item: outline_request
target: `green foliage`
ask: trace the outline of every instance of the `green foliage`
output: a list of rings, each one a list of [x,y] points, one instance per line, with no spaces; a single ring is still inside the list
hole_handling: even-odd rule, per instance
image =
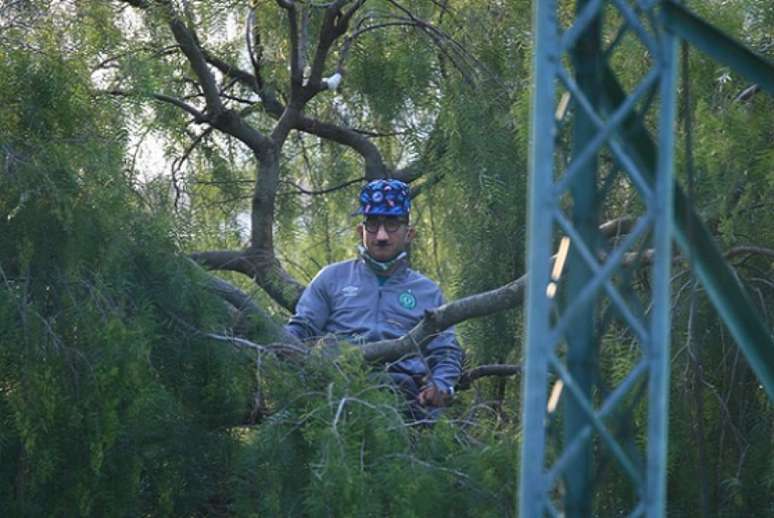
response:
[[[232,350],[202,337],[196,329],[212,329],[227,320],[223,305],[204,290],[201,276],[183,259],[176,256],[165,216],[141,211],[121,171],[123,140],[110,106],[94,106],[84,91],[79,65],[68,60],[13,54],[2,64],[4,107],[17,117],[4,134],[5,153],[0,188],[0,398],[0,513],[11,516],[163,514],[176,515],[203,512],[220,489],[221,473],[231,464],[237,445],[226,428],[244,419],[254,379],[250,363]]]
[[[507,516],[514,512],[519,434],[520,380],[483,379],[461,395],[433,429],[407,424],[404,404],[351,349],[334,362],[318,356],[302,367],[264,352],[250,356],[204,334],[227,332],[231,323],[222,303],[205,291],[203,274],[181,257],[183,251],[244,247],[255,159],[232,139],[188,123],[187,115],[171,105],[146,103],[152,94],[173,94],[201,106],[188,63],[167,47],[174,42],[159,11],[143,17],[111,1],[48,2],[15,3],[29,23],[0,30],[0,404],[0,515]],[[412,217],[420,233],[412,248],[413,266],[438,280],[450,299],[498,287],[523,274],[531,44],[530,6],[524,1],[440,3],[420,0],[406,4],[454,40],[439,41],[405,24],[366,32],[353,45],[340,90],[321,94],[306,108],[309,116],[384,133],[374,141],[390,166],[412,165],[422,171]],[[669,465],[669,515],[692,516],[704,498],[718,516],[752,516],[772,513],[774,415],[771,405],[700,289],[693,294],[685,271],[676,276]],[[772,99],[760,93],[745,101],[734,100],[749,84],[696,52],[689,53],[690,99],[682,88],[681,117],[692,116],[693,168],[690,172],[684,124],[679,125],[678,171],[683,184],[694,178],[693,201],[724,248],[742,244],[772,248]],[[353,256],[353,212],[358,185],[340,186],[363,175],[361,157],[337,144],[293,134],[284,147],[275,226],[279,257],[292,273],[307,281],[325,264]],[[190,2],[191,20],[206,47],[249,69],[241,51],[248,1]],[[521,310],[461,324],[458,331],[473,364],[521,360]],[[773,10],[766,0],[690,3],[690,7],[770,57]],[[262,45],[262,74],[280,99],[287,93],[288,30],[284,11],[261,5],[254,17]],[[594,398],[604,397],[641,357],[641,352],[616,321],[605,329]],[[636,497],[602,443],[594,442],[595,476],[606,488],[595,496],[595,512],[602,517],[618,513]],[[772,263],[764,256],[732,256],[737,271],[768,322],[773,321]],[[167,177],[141,178],[133,146],[145,134],[143,144],[176,161],[174,194]],[[629,87],[650,60],[629,32],[610,63]],[[648,406],[633,396],[626,400],[633,427],[621,426],[618,413],[607,420],[628,449],[643,445]],[[632,192],[615,184],[610,218],[636,205]],[[371,23],[404,15],[387,2],[366,3]],[[113,81],[132,96],[117,102],[95,92]],[[270,116],[255,108],[248,120],[263,131],[272,126]],[[251,290],[261,305],[274,309],[248,278],[226,278]],[[315,38],[322,11],[304,3],[313,22],[309,41]],[[645,290],[644,276],[632,278],[636,297]],[[566,1],[560,18],[568,19],[575,6]],[[233,97],[254,95],[236,84]],[[250,338],[263,344],[260,328]]]
[[[244,468],[235,487],[235,510],[240,516],[425,516],[429,514],[464,516],[506,516],[512,514],[515,485],[515,442],[510,434],[497,434],[483,421],[476,429],[466,429],[452,422],[465,410],[459,407],[448,410],[447,417],[431,429],[406,425],[401,398],[384,385],[375,385],[375,374],[370,374],[357,353],[346,354],[333,365],[323,360],[295,373],[276,363],[269,364],[264,371],[272,396],[285,391],[296,395],[285,403],[261,426],[244,434],[242,438],[245,451]],[[298,396],[297,381],[303,375],[303,393]]]
[[[371,112],[378,127],[389,128],[391,124],[399,121],[401,115],[405,116],[405,109],[423,97],[426,89],[430,87],[433,74],[434,60],[429,46],[420,40],[421,36],[415,29],[395,29],[398,37],[378,30],[369,35],[367,43],[354,47],[349,75],[357,97],[362,96],[365,102],[363,107]]]

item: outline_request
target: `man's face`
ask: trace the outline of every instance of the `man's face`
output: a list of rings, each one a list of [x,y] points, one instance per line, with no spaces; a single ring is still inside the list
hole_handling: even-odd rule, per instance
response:
[[[409,226],[407,218],[391,216],[372,216],[366,218],[364,222],[358,225],[357,229],[363,244],[372,258],[379,261],[388,261],[404,251],[415,235],[415,229]]]

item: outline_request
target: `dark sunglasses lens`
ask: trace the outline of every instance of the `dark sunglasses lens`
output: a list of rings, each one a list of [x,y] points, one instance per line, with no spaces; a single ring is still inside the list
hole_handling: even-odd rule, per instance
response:
[[[388,233],[393,233],[397,231],[401,226],[407,222],[395,219],[386,219],[382,221],[376,220],[364,220],[364,226],[367,232],[372,233],[377,233],[380,225],[383,225],[385,229]]]
[[[397,231],[401,224],[401,222],[397,220],[387,220],[384,222],[384,226],[386,231],[391,233]]]
[[[366,221],[365,220],[364,225],[366,229],[369,233],[375,233],[378,231],[379,223],[378,221]]]

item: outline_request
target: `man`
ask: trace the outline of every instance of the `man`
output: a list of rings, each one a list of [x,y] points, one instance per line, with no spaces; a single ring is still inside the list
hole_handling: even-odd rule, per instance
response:
[[[410,224],[409,218],[411,205],[408,185],[398,180],[374,180],[361,189],[359,213],[365,218],[356,228],[361,242],[358,259],[336,263],[323,268],[305,290],[286,329],[301,340],[333,334],[356,344],[404,336],[422,318],[425,310],[440,306],[443,302],[442,294],[435,283],[407,266],[407,248],[415,236],[415,230]],[[403,391],[410,403],[412,416],[434,418],[442,407],[448,403],[460,374],[463,354],[452,329],[440,333],[428,346],[425,357],[414,355],[389,365],[387,371],[392,379]]]

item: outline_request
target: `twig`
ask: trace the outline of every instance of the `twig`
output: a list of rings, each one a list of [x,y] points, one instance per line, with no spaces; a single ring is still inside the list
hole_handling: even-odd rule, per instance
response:
[[[305,189],[299,185],[288,180],[279,180],[280,183],[292,186],[296,190],[295,194],[308,195],[320,195],[341,190],[354,184],[361,183],[366,177],[360,177],[336,186],[320,190],[309,190]]]

